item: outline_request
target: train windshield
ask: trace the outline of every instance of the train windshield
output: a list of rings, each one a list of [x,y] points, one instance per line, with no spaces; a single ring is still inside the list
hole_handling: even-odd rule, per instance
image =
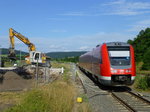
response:
[[[108,47],[108,50],[110,59],[111,65],[118,66],[123,66],[130,65],[130,48],[128,47]]]

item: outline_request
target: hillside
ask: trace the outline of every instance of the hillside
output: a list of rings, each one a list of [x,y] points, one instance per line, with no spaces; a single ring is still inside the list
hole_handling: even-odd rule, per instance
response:
[[[1,48],[0,51],[1,49],[1,54],[4,55],[8,55],[9,50],[6,48]],[[19,56],[20,52],[19,50],[15,50],[17,56],[18,54]],[[27,52],[21,51],[22,56],[23,55],[27,54]]]
[[[46,53],[46,55],[51,57],[52,58],[59,58],[72,57],[76,57],[81,55],[87,52],[85,51],[73,51],[71,52],[50,52]],[[8,55],[8,51],[9,52],[7,48],[1,48],[1,54],[4,55]],[[19,50],[15,50],[16,54],[16,55],[20,55],[20,51]],[[23,55],[26,55],[27,53],[28,52],[21,51],[22,56]]]
[[[51,57],[52,58],[59,58],[72,57],[76,57],[81,55],[87,52],[85,51],[73,51],[71,52],[52,52],[46,53],[46,55]]]

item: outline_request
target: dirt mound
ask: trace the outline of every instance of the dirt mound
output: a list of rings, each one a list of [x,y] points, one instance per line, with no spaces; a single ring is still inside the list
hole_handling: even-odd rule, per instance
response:
[[[16,73],[11,71],[12,72],[6,72],[8,73],[4,74],[2,82],[0,84],[0,91],[6,91],[9,90],[7,91],[16,90],[22,90],[31,88],[33,80],[31,79],[25,79],[21,76],[17,74]]]

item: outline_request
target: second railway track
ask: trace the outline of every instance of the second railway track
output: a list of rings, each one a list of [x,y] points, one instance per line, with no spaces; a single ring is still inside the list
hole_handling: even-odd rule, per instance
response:
[[[122,92],[110,92],[112,96],[116,99],[130,111],[135,112],[149,112],[150,110],[150,101],[149,101],[145,99],[140,96],[139,96],[132,92],[127,90],[128,91]]]

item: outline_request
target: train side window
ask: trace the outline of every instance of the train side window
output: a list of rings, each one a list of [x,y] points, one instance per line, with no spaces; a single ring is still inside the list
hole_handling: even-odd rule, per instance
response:
[[[100,64],[102,64],[102,58],[100,58]]]
[[[102,54],[100,50],[100,64],[102,64]]]

